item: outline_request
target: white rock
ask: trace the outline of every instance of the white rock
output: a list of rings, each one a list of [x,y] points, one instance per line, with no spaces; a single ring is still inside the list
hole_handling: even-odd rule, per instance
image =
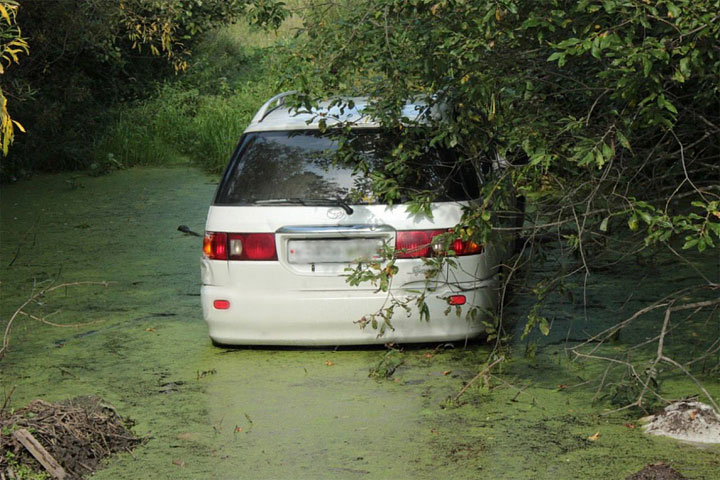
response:
[[[720,443],[720,415],[709,406],[700,402],[683,400],[671,404],[658,414],[646,417],[650,422],[643,427],[645,432],[655,435],[662,435],[681,440],[700,443]]]

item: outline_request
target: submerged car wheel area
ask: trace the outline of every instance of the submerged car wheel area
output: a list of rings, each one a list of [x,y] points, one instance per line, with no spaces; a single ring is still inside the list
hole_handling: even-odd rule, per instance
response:
[[[457,226],[468,200],[478,197],[478,186],[457,171],[451,152],[429,148],[423,158],[417,159],[417,173],[406,178],[406,187],[436,191],[437,201],[431,204],[432,217],[409,213],[405,204],[386,205],[375,202],[367,180],[350,166],[333,160],[339,142],[315,121],[317,111],[299,115],[282,104],[285,93],[266,102],[243,135],[224,174],[208,214],[203,248],[201,293],[203,312],[212,340],[219,344],[256,345],[325,345],[402,343],[463,340],[483,332],[482,315],[468,316],[469,310],[493,310],[497,297],[498,265],[501,253],[496,247],[457,240],[452,243],[454,266],[445,265],[429,278],[425,259],[437,254],[435,239]],[[351,135],[355,150],[369,166],[383,161],[393,146],[374,120],[363,116],[364,99],[353,99],[354,107],[341,109],[320,105],[324,118],[353,123]],[[395,248],[398,271],[386,293],[366,282],[354,287],[346,281],[350,269],[378,258],[378,252],[387,246]],[[369,326],[361,328],[357,321],[388,306],[391,300],[409,300],[410,313],[398,308],[383,335]],[[423,290],[430,320],[423,319],[413,300]],[[418,105],[407,105],[408,115],[418,115]]]

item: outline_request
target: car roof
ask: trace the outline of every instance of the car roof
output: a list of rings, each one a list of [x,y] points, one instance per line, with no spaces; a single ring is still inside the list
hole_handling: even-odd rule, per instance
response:
[[[247,132],[319,129],[320,120],[324,119],[327,126],[350,123],[354,124],[352,128],[377,128],[381,126],[378,120],[363,112],[369,104],[368,97],[341,97],[342,105],[331,105],[339,103],[337,100],[319,102],[318,107],[308,111],[299,111],[289,108],[285,104],[285,99],[297,92],[285,92],[269,99],[259,110],[245,131]],[[401,115],[411,121],[418,121],[427,112],[428,108],[426,102],[417,102],[405,104]],[[347,107],[351,103],[353,107]]]

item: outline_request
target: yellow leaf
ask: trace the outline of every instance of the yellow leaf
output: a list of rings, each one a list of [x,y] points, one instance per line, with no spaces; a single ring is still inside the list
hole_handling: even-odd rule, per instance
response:
[[[328,366],[332,366],[335,364],[331,361],[327,360],[326,362],[325,360],[325,365]]]
[[[9,15],[7,11],[3,5],[1,3],[0,5],[0,15],[7,21],[8,25],[11,25],[11,20]]]
[[[587,439],[591,441],[595,441],[598,440],[599,436],[599,431],[592,435],[587,438]]]
[[[498,22],[500,22],[502,18],[502,16],[499,8],[496,8],[495,13],[495,17]]]
[[[26,131],[24,127],[17,121],[16,120],[12,120],[12,121],[18,128],[21,132],[26,133]]]

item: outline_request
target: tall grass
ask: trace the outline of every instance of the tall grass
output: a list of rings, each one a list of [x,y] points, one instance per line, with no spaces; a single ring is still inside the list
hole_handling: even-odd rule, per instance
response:
[[[269,43],[268,37],[277,35],[253,33],[247,26],[233,26],[208,36],[197,50],[189,72],[171,81],[158,85],[156,95],[141,102],[119,107],[110,126],[94,145],[94,162],[101,167],[111,161],[127,166],[140,165],[162,165],[180,162],[191,162],[211,172],[218,172],[223,169],[242,132],[259,106],[278,91],[282,75],[277,75],[277,49],[273,47],[248,45],[248,38],[263,44]]]

